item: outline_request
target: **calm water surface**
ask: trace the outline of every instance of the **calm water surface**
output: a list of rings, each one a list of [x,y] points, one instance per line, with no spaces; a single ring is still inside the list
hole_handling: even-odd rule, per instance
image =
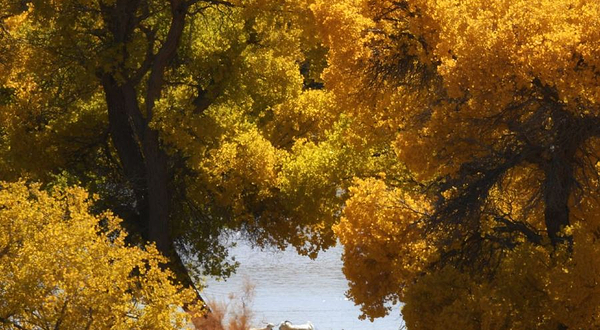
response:
[[[349,286],[341,270],[342,266],[341,258],[342,248],[338,246],[323,253],[314,261],[296,254],[292,248],[282,252],[264,251],[252,248],[246,244],[240,243],[231,252],[241,264],[237,273],[225,282],[210,280],[204,294],[207,298],[225,302],[231,292],[240,292],[246,279],[255,286],[255,296],[253,305],[254,317],[254,327],[269,322],[277,324],[285,319],[295,323],[303,323],[310,320],[318,330],[397,330],[402,324],[399,306],[395,306],[391,315],[373,322],[359,320],[360,309],[343,295]]]

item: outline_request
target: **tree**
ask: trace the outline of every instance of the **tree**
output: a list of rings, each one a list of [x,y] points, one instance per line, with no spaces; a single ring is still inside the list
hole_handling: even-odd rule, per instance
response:
[[[337,119],[326,91],[322,90],[318,76],[323,67],[323,49],[310,28],[313,17],[308,8],[311,1],[250,1],[190,0],[186,1],[114,0],[19,1],[1,0],[0,88],[0,170],[2,179],[14,181],[22,177],[49,183],[59,176],[100,196],[94,208],[110,209],[123,219],[132,243],[155,242],[158,250],[169,258],[171,268],[185,285],[194,286],[190,271],[196,269],[202,274],[226,276],[236,267],[229,259],[221,236],[225,230],[240,230],[258,244],[285,247],[290,243],[308,255],[335,243],[330,226],[323,224],[333,218],[342,201],[328,178],[345,174],[328,166],[341,160],[341,155],[314,151],[316,141],[327,141],[325,133]],[[180,252],[200,268],[185,269]],[[299,202],[310,192],[311,205]]]
[[[189,317],[181,308],[184,304],[193,302],[195,295],[191,290],[174,283],[175,278],[172,272],[162,269],[160,265],[167,261],[153,245],[144,247],[128,246],[125,242],[126,233],[120,225],[121,220],[107,212],[97,215],[90,213],[92,202],[87,193],[81,188],[55,188],[51,193],[41,190],[38,184],[27,185],[22,182],[12,183],[3,182],[0,197],[0,329],[182,329],[188,325]]]
[[[372,1],[351,0],[333,2],[319,1],[312,7],[320,25],[319,31],[329,48],[327,68],[322,77],[345,114],[353,120],[353,131],[364,140],[387,144],[407,171],[403,177],[391,172],[354,180],[341,222],[334,229],[345,247],[344,271],[350,282],[349,294],[368,317],[379,317],[389,312],[388,302],[404,301],[403,315],[409,329],[443,329],[449,324],[462,329],[546,329],[587,328],[598,326],[598,207],[599,163],[598,52],[599,35],[588,27],[597,25],[600,7],[595,1]]]

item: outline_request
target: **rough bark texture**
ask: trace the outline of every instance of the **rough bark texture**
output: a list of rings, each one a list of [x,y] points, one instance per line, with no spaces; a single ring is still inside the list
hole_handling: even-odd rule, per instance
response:
[[[141,118],[137,102],[135,89],[130,85],[118,85],[114,79],[107,74],[103,79],[103,86],[107,103],[109,119],[109,130],[113,144],[115,148],[126,178],[134,192],[136,203],[136,212],[138,216],[134,225],[143,237],[148,237],[146,220],[148,217],[149,211],[147,183],[146,184],[147,173],[144,161],[144,156],[140,147],[140,134],[139,129],[145,126],[145,122],[138,120]],[[137,126],[133,121],[138,121]]]
[[[165,71],[175,55],[184,29],[187,7],[185,1],[171,0],[171,24],[166,38],[155,55],[149,52],[147,60],[133,75],[128,72],[124,65],[120,65],[119,72],[121,79],[117,79],[115,73],[111,72],[100,74],[108,109],[110,134],[124,173],[135,195],[137,215],[136,226],[142,238],[155,243],[159,251],[170,259],[168,266],[173,270],[182,284],[196,289],[180,257],[176,251],[170,228],[170,208],[168,156],[161,145],[158,131],[148,126],[152,120],[155,101],[160,97],[160,92],[163,86]],[[119,0],[112,6],[103,8],[103,16],[117,46],[129,41],[139,19],[137,17],[142,1]],[[144,114],[138,102],[138,92],[144,92],[145,110]],[[148,76],[145,90],[141,91],[143,76]],[[123,47],[123,57],[127,58],[126,47]],[[155,40],[149,40],[149,48]],[[198,299],[203,301],[199,294]]]

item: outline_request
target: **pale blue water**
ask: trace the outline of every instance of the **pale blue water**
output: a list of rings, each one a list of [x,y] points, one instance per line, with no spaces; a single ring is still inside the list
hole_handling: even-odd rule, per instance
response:
[[[255,296],[253,305],[254,317],[254,327],[269,322],[276,324],[284,320],[289,320],[293,323],[304,323],[310,320],[318,330],[397,330],[403,323],[400,315],[399,306],[395,306],[390,315],[374,322],[358,320],[360,310],[352,301],[348,301],[344,294],[348,287],[347,282],[342,272],[341,247],[336,247],[320,254],[314,261],[296,254],[295,250],[291,249],[282,252],[264,251],[254,249],[241,242],[231,252],[241,264],[237,273],[225,282],[208,281],[208,287],[203,291],[206,298],[225,301],[231,292],[240,292],[246,278],[255,286]]]

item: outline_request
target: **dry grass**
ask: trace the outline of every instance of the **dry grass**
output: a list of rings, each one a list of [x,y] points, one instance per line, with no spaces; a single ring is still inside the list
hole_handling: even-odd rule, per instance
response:
[[[204,316],[192,318],[192,322],[196,329],[207,330],[248,330],[253,317],[253,313],[251,308],[254,295],[254,286],[249,281],[245,281],[241,294],[230,293],[228,301],[208,301],[211,312]]]

